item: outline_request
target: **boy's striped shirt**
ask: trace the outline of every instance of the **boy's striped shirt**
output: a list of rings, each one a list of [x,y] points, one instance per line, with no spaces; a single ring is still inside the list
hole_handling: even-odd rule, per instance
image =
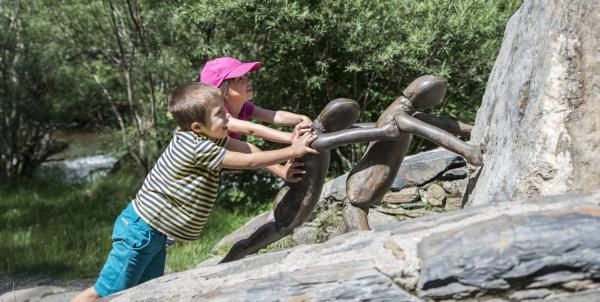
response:
[[[227,152],[223,147],[228,139],[213,139],[187,131],[176,130],[172,139],[154,167],[147,176],[133,203],[135,210],[144,221],[162,233],[180,241],[189,241],[197,239],[217,197],[219,181],[220,164]]]

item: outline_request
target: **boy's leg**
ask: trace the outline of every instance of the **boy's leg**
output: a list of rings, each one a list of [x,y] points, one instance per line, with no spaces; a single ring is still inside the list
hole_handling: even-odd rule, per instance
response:
[[[165,264],[166,260],[166,244],[162,250],[157,253],[154,257],[148,264],[141,277],[138,284],[143,283],[152,279],[160,277],[164,275]]]
[[[165,236],[148,226],[135,212],[130,204],[117,218],[113,231],[113,247],[96,283],[93,288],[99,296],[103,297],[113,293],[121,291],[139,284],[140,279],[147,266],[153,259],[165,246]]]

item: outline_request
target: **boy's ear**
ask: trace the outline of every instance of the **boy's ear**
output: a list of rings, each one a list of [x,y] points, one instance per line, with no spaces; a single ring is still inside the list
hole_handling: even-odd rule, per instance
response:
[[[193,122],[190,127],[193,132],[200,134],[202,131],[202,125],[198,122]]]

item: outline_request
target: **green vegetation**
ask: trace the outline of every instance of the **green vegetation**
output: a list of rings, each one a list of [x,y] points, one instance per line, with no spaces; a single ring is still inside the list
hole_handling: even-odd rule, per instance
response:
[[[441,75],[449,81],[446,101],[432,109],[431,113],[468,122],[473,121],[500,45],[505,25],[509,17],[520,5],[521,0],[346,0],[318,1],[240,0],[189,0],[167,1],[133,0],[13,0],[0,2],[0,40],[4,42],[0,60],[0,177],[6,177],[0,183],[0,273],[40,273],[74,277],[95,276],[103,263],[110,246],[110,234],[115,217],[136,191],[143,176],[115,175],[88,185],[73,186],[27,178],[57,148],[53,136],[54,130],[68,125],[101,133],[108,139],[111,152],[124,159],[127,171],[148,171],[169,140],[174,123],[166,110],[165,97],[176,85],[195,80],[205,61],[220,56],[231,56],[244,60],[258,60],[263,63],[261,71],[254,74],[255,103],[265,108],[289,110],[315,117],[328,101],[341,97],[355,99],[362,108],[361,122],[373,122],[413,79],[424,74]],[[279,181],[267,173],[246,172],[230,174],[223,178],[219,206],[213,210],[200,240],[170,248],[167,263],[169,271],[190,268],[206,257],[215,242],[266,207],[279,186]],[[339,148],[333,151],[329,179],[342,174],[357,162],[366,148],[365,144]],[[410,152],[422,151],[433,146],[416,138]],[[259,147],[269,149],[277,145],[250,139]]]
[[[0,182],[0,275],[23,274],[42,275],[67,278],[96,277],[103,264],[111,246],[110,236],[115,219],[139,187],[138,178],[121,174],[103,178],[89,185],[71,186],[56,182],[33,179]],[[168,249],[167,271],[178,271],[191,268],[210,256],[209,251],[220,239],[242,225],[259,212],[231,212],[216,206],[211,215],[199,240],[190,243],[178,244]]]
[[[1,135],[8,142],[1,144],[0,173],[11,176],[28,174],[47,154],[48,138],[51,128],[76,122],[83,126],[106,129],[112,134],[114,151],[120,154],[128,153],[135,164],[148,172],[163,148],[174,125],[166,111],[165,97],[176,85],[195,80],[205,61],[218,56],[229,55],[245,60],[261,60],[264,68],[255,75],[256,104],[268,108],[290,110],[314,117],[329,100],[341,97],[355,99],[363,109],[362,122],[374,121],[382,110],[415,78],[424,74],[443,75],[450,83],[445,103],[432,109],[435,114],[472,122],[484,91],[486,81],[499,48],[504,28],[509,16],[518,8],[521,0],[386,0],[303,1],[183,0],[174,2],[148,1],[79,0],[61,1],[33,0],[0,1],[0,24],[8,30],[0,31],[0,40],[5,41],[0,76],[0,114],[11,122],[0,125]],[[364,145],[341,148],[332,155],[331,176],[340,175],[357,161],[365,149]],[[413,152],[431,147],[419,141],[413,147]],[[28,129],[34,126],[41,128],[27,140]],[[259,147],[274,147],[264,142],[257,141]]]

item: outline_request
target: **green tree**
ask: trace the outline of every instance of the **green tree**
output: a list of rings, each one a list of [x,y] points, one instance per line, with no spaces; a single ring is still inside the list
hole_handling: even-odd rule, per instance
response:
[[[73,75],[61,66],[62,49],[51,39],[57,29],[44,18],[45,13],[40,1],[15,1],[0,1],[0,20],[3,29],[0,33],[0,42],[2,46],[0,56],[0,174],[10,177],[28,175],[54,151],[52,130],[62,124],[65,113],[70,110],[67,100],[70,91],[62,91],[56,89],[65,78],[69,78]]]

